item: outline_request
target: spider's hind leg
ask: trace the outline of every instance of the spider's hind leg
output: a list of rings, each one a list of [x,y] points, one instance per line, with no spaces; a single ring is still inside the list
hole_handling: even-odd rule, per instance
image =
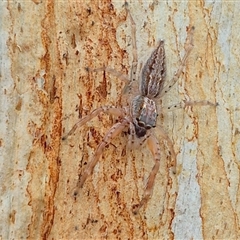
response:
[[[184,55],[181,61],[181,63],[178,69],[175,73],[173,77],[164,87],[159,96],[160,97],[161,97],[166,93],[175,85],[179,78],[182,73],[183,70],[186,64],[187,60],[194,45],[193,44],[193,37],[194,27],[190,27],[188,31],[188,34],[186,42],[186,50]]]
[[[104,67],[93,69],[86,67],[86,71],[91,72],[95,72],[104,71],[109,73],[125,83],[127,85],[128,85],[130,81],[128,76],[125,74],[116,70],[116,69],[109,67],[105,67],[104,65]]]

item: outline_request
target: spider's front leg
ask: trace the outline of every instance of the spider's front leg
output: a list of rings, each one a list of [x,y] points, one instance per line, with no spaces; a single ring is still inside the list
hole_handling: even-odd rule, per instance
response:
[[[77,186],[74,192],[74,196],[76,196],[78,194],[80,187],[81,189],[88,176],[92,174],[94,168],[106,145],[107,145],[118,135],[129,125],[129,122],[128,121],[124,119],[122,122],[119,122],[113,125],[109,131],[107,133],[102,141],[98,146],[91,161],[88,163],[85,169],[81,175],[77,184]]]
[[[164,139],[165,139],[168,145],[167,145],[169,149],[171,157],[171,161],[172,161],[171,163],[172,171],[175,175],[176,173],[177,163],[176,154],[174,150],[173,144],[171,140],[167,134],[162,128],[158,128],[158,132],[159,136],[160,136]]]
[[[158,141],[153,135],[149,135],[151,136],[147,139],[147,144],[151,152],[154,157],[155,164],[149,176],[148,180],[142,199],[138,205],[134,205],[133,208],[133,213],[136,214],[137,214],[140,208],[145,204],[146,204],[150,197],[152,193],[156,176],[157,172],[158,173],[160,165],[160,156],[161,158],[160,150],[160,146]]]

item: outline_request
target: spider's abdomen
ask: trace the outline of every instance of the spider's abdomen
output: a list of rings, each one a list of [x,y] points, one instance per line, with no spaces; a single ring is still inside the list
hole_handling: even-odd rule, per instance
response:
[[[165,61],[164,42],[160,40],[159,44],[155,50],[154,50],[149,58],[143,67],[141,74],[140,89],[140,91],[141,95],[150,97],[151,98],[156,98],[161,92],[165,79],[165,71],[166,73]]]

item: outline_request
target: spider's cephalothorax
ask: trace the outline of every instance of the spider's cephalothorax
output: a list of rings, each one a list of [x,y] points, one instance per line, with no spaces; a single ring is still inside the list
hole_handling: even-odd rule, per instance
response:
[[[158,113],[155,101],[157,97],[161,97],[170,90],[172,86],[176,83],[182,72],[193,45],[193,28],[189,28],[187,40],[188,42],[186,51],[179,68],[168,84],[165,84],[165,75],[166,71],[165,66],[165,61],[164,42],[161,40],[158,45],[144,65],[141,72],[141,76],[137,79],[137,71],[138,61],[136,43],[136,25],[128,9],[126,8],[132,27],[133,60],[132,65],[130,78],[110,67],[105,67],[93,70],[87,69],[92,72],[105,71],[117,77],[126,83],[126,89],[131,89],[132,83],[139,79],[139,94],[132,99],[130,107],[126,106],[115,107],[109,106],[103,106],[98,108],[75,124],[71,130],[63,138],[63,140],[73,133],[77,128],[82,126],[102,112],[108,113],[118,117],[118,122],[113,125],[106,134],[103,140],[99,145],[96,150],[93,157],[82,172],[79,179],[75,193],[76,196],[79,190],[83,185],[87,178],[92,172],[102,153],[104,148],[117,136],[123,131],[129,129],[131,143],[134,143],[135,136],[139,139],[138,143],[141,144],[146,143],[152,154],[155,163],[151,172],[141,201],[134,209],[134,214],[147,202],[151,195],[153,189],[155,178],[160,166],[160,159],[161,155],[159,142],[151,129],[155,127]],[[172,143],[170,139],[160,127],[158,133],[168,144],[173,162],[173,168],[176,164],[176,158]]]
[[[151,99],[147,97],[141,96],[143,95],[138,95],[133,99],[132,106],[133,124],[134,124],[136,136],[139,138],[143,137],[149,129],[153,128],[156,126],[157,114],[157,110],[155,102]]]

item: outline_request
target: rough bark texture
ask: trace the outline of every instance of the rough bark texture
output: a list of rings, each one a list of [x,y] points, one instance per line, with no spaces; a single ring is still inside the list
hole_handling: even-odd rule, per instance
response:
[[[240,153],[239,116],[240,76],[239,18],[240,6],[239,2],[199,1],[129,1],[129,7],[137,26],[137,43],[139,59],[145,59],[160,38],[165,40],[167,64],[167,79],[171,78],[178,67],[183,54],[187,25],[195,26],[194,41],[194,48],[188,61],[184,74],[176,85],[158,104],[168,106],[183,100],[207,100],[220,103],[217,108],[207,106],[203,107],[196,106],[186,109],[160,113],[158,127],[163,127],[173,142],[177,157],[177,175],[173,175],[169,169],[169,159],[167,147],[163,144],[161,167],[151,199],[138,215],[133,215],[131,211],[133,204],[139,203],[149,173],[153,165],[152,157],[148,149],[137,149],[132,152],[126,151],[127,134],[123,134],[112,142],[105,150],[91,177],[88,178],[79,196],[74,200],[72,191],[76,185],[79,174],[91,157],[106,132],[116,120],[110,116],[101,115],[80,129],[64,143],[61,139],[62,135],[68,131],[77,120],[97,107],[104,105],[118,105],[122,97],[121,92],[123,85],[118,79],[103,72],[91,73],[85,72],[85,67],[93,67],[110,66],[129,74],[132,56],[131,33],[130,22],[123,7],[124,1],[41,1],[5,1],[0,3],[1,26],[0,125],[0,158],[1,204],[0,239],[225,239],[240,239],[239,220],[240,216],[239,161]]]

